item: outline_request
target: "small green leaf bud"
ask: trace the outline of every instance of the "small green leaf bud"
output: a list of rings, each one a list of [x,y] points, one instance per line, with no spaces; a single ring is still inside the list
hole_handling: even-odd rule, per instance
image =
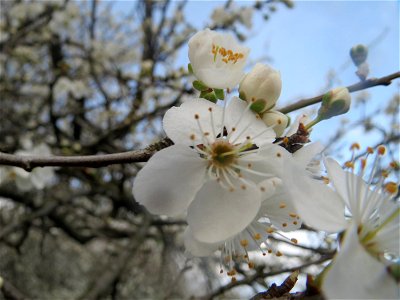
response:
[[[278,137],[282,136],[282,135],[289,124],[290,120],[289,117],[282,113],[277,111],[271,110],[266,112],[262,115],[262,119],[267,126],[273,126],[273,129]]]
[[[259,103],[254,106],[257,107],[256,113],[260,113],[264,112],[275,106],[275,104],[280,95],[281,91],[281,80],[280,73],[269,66],[259,63],[257,63],[254,67],[242,80],[239,87],[239,94],[241,99],[245,100],[249,103]],[[264,104],[260,106],[259,102],[264,102]],[[258,110],[261,108],[261,111]]]
[[[318,120],[325,120],[345,113],[349,110],[351,102],[351,97],[349,92],[347,88],[343,87],[333,89],[324,95],[322,100],[322,104],[318,112]]]
[[[368,54],[368,48],[365,46],[361,44],[360,44],[351,48],[350,53],[351,58],[353,62],[357,67],[359,66],[366,61]]]

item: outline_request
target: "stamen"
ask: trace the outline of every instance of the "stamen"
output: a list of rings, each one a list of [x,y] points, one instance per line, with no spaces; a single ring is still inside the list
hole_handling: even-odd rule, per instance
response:
[[[382,145],[381,144],[378,148],[378,154],[382,156],[386,154],[386,147]]]
[[[388,193],[393,195],[397,195],[398,191],[398,185],[394,182],[388,182],[387,184],[386,182],[385,189],[387,193],[388,191]]]

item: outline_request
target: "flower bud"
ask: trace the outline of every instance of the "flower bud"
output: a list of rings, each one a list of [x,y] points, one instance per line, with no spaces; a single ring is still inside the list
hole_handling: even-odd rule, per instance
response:
[[[350,53],[350,55],[354,64],[358,67],[366,61],[368,54],[368,48],[365,46],[361,44],[360,44],[351,48]]]
[[[290,119],[288,116],[280,112],[272,110],[270,110],[262,115],[262,119],[267,126],[272,127],[273,125],[273,129],[278,137],[282,136],[282,135],[284,131],[287,127],[289,125]]]
[[[247,74],[245,76],[241,82],[239,88],[239,94],[241,99],[245,100],[249,103],[253,103],[252,110],[258,113],[261,113],[272,108],[275,104],[281,93],[281,80],[280,73],[269,66],[257,63],[251,71]]]
[[[343,87],[333,89],[324,95],[322,100],[322,104],[318,112],[318,116],[319,120],[329,119],[335,116],[337,116],[345,113],[349,110],[351,102],[351,97],[349,92],[347,88]]]

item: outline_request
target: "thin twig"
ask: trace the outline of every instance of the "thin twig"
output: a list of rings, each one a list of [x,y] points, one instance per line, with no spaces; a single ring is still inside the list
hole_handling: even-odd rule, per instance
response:
[[[86,167],[97,168],[115,164],[145,162],[156,152],[173,144],[172,141],[165,137],[164,139],[153,144],[152,144],[144,149],[112,154],[79,156],[21,156],[3,153],[0,152],[0,165],[14,166],[22,168],[27,171],[31,171],[36,167],[47,167],[51,166],[70,167]]]
[[[392,80],[400,77],[400,72],[396,72],[384,77],[378,78],[368,79],[352,85],[348,86],[349,91],[352,92],[358,91],[377,86],[387,86],[391,84]],[[322,101],[323,94],[312,98],[304,99],[297,102],[277,110],[285,114],[305,107],[318,103]]]

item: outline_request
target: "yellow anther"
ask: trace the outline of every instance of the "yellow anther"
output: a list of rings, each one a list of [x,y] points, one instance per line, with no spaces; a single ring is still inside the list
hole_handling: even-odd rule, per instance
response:
[[[210,107],[208,108],[209,112],[212,112],[212,107]]]
[[[295,213],[289,213],[289,216],[293,218],[296,218],[297,216],[297,214]]]
[[[286,204],[285,203],[281,203],[279,206],[279,208],[282,208],[280,209],[286,208]]]
[[[227,272],[228,277],[229,276],[233,276],[237,274],[236,270],[234,269],[233,269]]]
[[[266,227],[265,231],[270,234],[274,232],[274,229],[271,227],[267,228]]]
[[[280,251],[277,251],[276,254],[277,257],[279,257],[283,255]]]
[[[361,166],[362,167],[360,168],[365,169],[366,165],[366,159],[362,159],[360,160]]]
[[[260,240],[261,238],[261,234],[257,233],[255,234],[254,235],[254,239],[256,240]]]
[[[265,187],[262,187],[261,185],[260,189],[263,193],[264,192],[266,191]]]
[[[278,152],[276,155],[277,157],[281,157],[281,153]]]
[[[235,283],[237,281],[236,277],[232,277],[231,280],[232,283]]]
[[[360,145],[357,143],[353,143],[351,146],[351,150],[356,150],[354,149],[359,150],[360,149]]]
[[[282,223],[282,224],[283,227],[287,227],[288,224],[286,223]]]
[[[354,169],[354,162],[350,161],[348,161],[345,163],[345,167],[349,168]]]
[[[382,170],[381,173],[382,177],[387,178],[388,177],[390,172],[387,170]]]
[[[369,154],[373,154],[374,152],[373,148],[371,147],[367,147],[367,153]]]
[[[382,156],[385,155],[386,151],[386,147],[382,145],[381,144],[378,148],[378,154]]]
[[[385,186],[385,190],[390,194],[395,195],[398,193],[398,185],[394,182],[387,182]]]
[[[393,161],[390,163],[390,167],[395,170],[399,170],[400,168],[400,164],[398,163],[399,162]]]
[[[244,185],[241,185],[241,189],[244,190],[246,190],[246,185],[242,184]]]
[[[197,121],[199,119],[199,115],[197,114],[195,114],[194,117]]]
[[[330,181],[328,177],[322,176],[321,177],[321,178],[325,184],[329,184]]]
[[[282,142],[284,143],[282,144],[288,145],[289,143],[289,138],[288,137],[284,137]]]
[[[250,163],[248,163],[247,167],[250,168],[252,168],[252,164]]]
[[[248,267],[251,269],[253,269],[255,266],[254,262],[248,262]]]
[[[244,239],[240,241],[240,245],[245,248],[246,247],[249,245],[249,241],[246,239]]]
[[[298,242],[298,240],[294,238],[291,238],[291,241],[295,244],[299,243]]]
[[[210,133],[208,132],[204,132],[204,136],[209,136]]]
[[[297,221],[293,221],[293,224],[296,225],[299,223]]]
[[[268,253],[271,254],[273,252],[272,249],[268,249]]]
[[[195,134],[191,134],[190,137],[191,140],[195,140],[196,136],[195,138]]]

